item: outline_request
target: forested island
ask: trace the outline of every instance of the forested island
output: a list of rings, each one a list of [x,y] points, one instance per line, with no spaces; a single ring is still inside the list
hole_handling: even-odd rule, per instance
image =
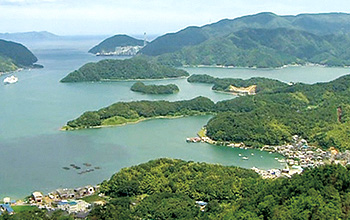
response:
[[[291,178],[263,179],[252,170],[236,167],[184,161],[175,159],[157,159],[143,164],[123,169],[100,184],[100,192],[106,195],[102,198],[107,201],[107,204],[94,206],[88,215],[87,219],[171,219],[284,219],[288,220],[301,219],[348,219],[350,215],[350,174],[349,167],[344,167],[340,165],[327,165],[305,170],[302,174],[294,174]],[[49,214],[46,210],[33,209],[21,211],[13,215],[3,214],[0,219],[35,219],[39,220],[46,219],[75,219],[74,214],[69,214],[59,210]]]
[[[79,68],[79,69],[72,72],[62,79],[61,82],[72,82],[95,81],[109,81],[118,80],[141,79],[158,79],[171,78],[184,77],[189,75],[186,71],[159,64],[143,59],[138,58],[129,59],[121,60],[110,59],[102,60],[96,63],[88,63]]]
[[[350,44],[349,30],[350,16],[342,13],[314,14],[303,14],[295,16],[279,16],[275,14],[266,12],[237,18],[232,20],[225,19],[218,22],[200,27],[188,27],[176,33],[170,33],[157,38],[142,49],[139,54],[147,55],[161,63],[174,66],[193,65],[226,66],[268,68],[280,67],[291,64],[300,64],[313,63],[330,66],[350,66],[349,58],[350,52],[343,48],[349,48]]]
[[[135,92],[139,92],[147,94],[171,94],[179,92],[179,90],[178,86],[174,84],[160,85],[145,85],[144,83],[140,82],[136,82],[136,83],[132,85],[131,90]]]
[[[207,136],[214,140],[240,143],[259,148],[265,145],[279,145],[290,142],[293,135],[298,135],[306,139],[311,144],[325,148],[334,147],[341,149],[350,149],[349,129],[350,93],[350,74],[326,83],[318,83],[311,85],[299,83],[292,85],[277,82],[277,87],[271,91],[259,93],[253,96],[242,96],[229,100],[221,101],[215,104],[209,99],[202,97],[187,101],[170,102],[164,101],[144,101],[124,103],[118,103],[94,112],[87,112],[75,120],[68,122],[64,129],[71,129],[97,127],[105,125],[122,124],[131,121],[137,121],[141,119],[162,116],[190,115],[194,112],[201,113],[214,113],[215,115],[207,124]]]
[[[29,50],[24,46],[21,44],[9,41],[1,40],[0,38],[0,73],[5,72],[9,72],[17,70],[20,68],[42,68],[42,66],[37,64],[33,64],[38,60],[36,56]]]
[[[83,113],[80,117],[67,123],[68,124],[61,129],[63,130],[69,130],[87,128],[94,128],[104,126],[110,126],[130,123],[158,117],[177,117],[210,113],[213,110],[214,104],[210,99],[203,97],[199,97],[189,100],[172,102],[166,101],[146,101],[124,102],[120,102],[99,110],[97,111],[91,111]]]

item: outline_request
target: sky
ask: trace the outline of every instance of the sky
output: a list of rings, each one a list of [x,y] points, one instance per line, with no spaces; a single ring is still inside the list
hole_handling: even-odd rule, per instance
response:
[[[255,14],[261,12],[271,12],[281,15],[294,15],[302,13],[341,12],[350,13],[350,0],[239,0],[217,0],[213,1],[203,0],[0,0],[0,33],[6,33],[34,31],[48,31],[58,35],[105,35],[120,34],[141,35],[145,32],[149,34],[159,35],[171,32],[176,32],[188,26],[200,26],[227,18],[231,19],[246,15]]]

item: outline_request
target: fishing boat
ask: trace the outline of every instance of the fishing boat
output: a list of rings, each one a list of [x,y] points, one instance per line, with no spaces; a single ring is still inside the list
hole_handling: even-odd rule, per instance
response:
[[[5,83],[3,84],[12,84],[17,82],[18,80],[18,78],[12,75],[13,76],[6,77],[3,82]]]

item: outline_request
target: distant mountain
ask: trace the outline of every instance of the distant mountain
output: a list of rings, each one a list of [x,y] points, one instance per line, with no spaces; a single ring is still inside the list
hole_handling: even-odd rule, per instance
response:
[[[36,56],[29,50],[24,46],[21,44],[9,41],[1,40],[0,41],[0,72],[4,72],[13,71],[19,68],[32,67],[39,67],[38,65],[34,64],[38,60]]]
[[[139,52],[144,55],[155,56],[167,53],[178,51],[187,46],[192,46],[197,45],[205,41],[213,38],[222,37],[235,32],[245,29],[275,29],[279,28],[294,29],[309,32],[316,35],[343,34],[350,33],[350,14],[340,13],[310,14],[302,14],[294,16],[279,16],[275,14],[267,12],[246,16],[234,19],[225,19],[218,22],[200,27],[188,27],[176,33],[167,34],[159,37],[150,43]]]
[[[25,41],[46,40],[56,40],[60,38],[60,36],[56,35],[46,31],[42,31],[40,32],[32,31],[34,32],[29,32],[11,33],[0,33],[0,39],[15,41]]]
[[[117,47],[133,47],[137,46],[142,47],[144,44],[144,40],[135,39],[135,38],[125,35],[116,35],[111,37],[104,40],[100,43],[88,51],[90,53],[96,54],[98,53],[103,54],[108,53],[115,52]]]
[[[230,66],[253,67],[278,67],[289,64],[303,64],[308,62],[331,66],[350,66],[350,51],[346,49],[350,47],[350,34],[336,35],[328,35],[320,36],[304,31],[293,29],[277,28],[279,29],[246,29],[220,37],[211,38],[200,44],[193,46],[188,46],[176,52],[161,55],[155,58],[161,63],[174,66],[191,65],[217,65]]]

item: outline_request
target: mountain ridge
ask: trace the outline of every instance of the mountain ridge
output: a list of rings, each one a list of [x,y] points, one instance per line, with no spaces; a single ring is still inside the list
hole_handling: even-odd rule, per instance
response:
[[[192,46],[197,45],[213,37],[219,37],[248,28],[261,28],[270,29],[283,28],[303,30],[318,35],[339,34],[350,33],[350,14],[344,13],[330,13],[310,14],[288,15],[280,16],[270,12],[263,12],[257,14],[244,16],[233,19],[223,19],[217,22],[198,27],[194,26],[187,27],[175,33],[169,33],[159,37],[143,48],[139,53],[150,56],[157,56],[162,54],[176,52],[187,46]]]

